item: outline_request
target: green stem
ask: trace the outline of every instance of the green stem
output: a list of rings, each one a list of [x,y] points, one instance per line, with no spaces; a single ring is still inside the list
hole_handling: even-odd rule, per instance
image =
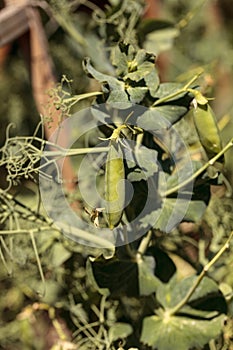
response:
[[[102,92],[96,91],[98,92],[82,93],[84,94],[75,95],[69,98],[64,98],[63,101],[64,103],[79,102],[81,100],[85,99],[99,95],[101,95],[104,93]]]
[[[190,11],[188,11],[186,15],[177,23],[176,28],[180,30],[181,30],[187,26],[193,18],[195,16],[200,13],[201,9],[201,7],[205,5],[205,3],[209,0],[202,0]]]
[[[41,152],[41,156],[50,157],[50,156],[57,157],[75,156],[76,155],[86,154],[97,153],[108,152],[109,148],[110,147],[94,147],[92,148],[87,148],[69,149],[64,149],[64,148],[59,151],[47,151]],[[55,146],[56,148],[56,145]]]
[[[43,291],[42,292],[38,291],[37,290],[37,294],[41,296],[41,297],[45,296],[46,289],[45,284],[45,279],[44,274],[41,263],[35,239],[33,230],[29,230],[31,240],[33,248],[35,255],[38,268],[42,283],[43,287]]]
[[[203,73],[201,72],[197,74],[194,77],[180,89],[175,92],[168,95],[157,100],[153,103],[152,107],[154,107],[162,103],[166,102],[171,99],[172,99],[185,92],[189,92],[187,90],[194,81],[198,79],[198,77]]]
[[[141,255],[142,256],[144,255],[150,243],[152,235],[152,230],[150,230],[145,237],[144,236],[140,243],[137,253]]]
[[[49,231],[54,230],[59,231],[58,229],[51,226],[44,226],[34,229],[18,229],[14,230],[8,229],[10,230],[0,230],[0,235],[13,235],[22,234],[26,234],[31,233],[29,234],[39,233],[43,231]]]
[[[55,19],[62,28],[79,44],[84,47],[86,47],[87,44],[84,37],[79,33],[77,29],[69,19],[68,19],[66,15],[65,17],[56,11],[55,12],[52,8],[52,13]]]
[[[169,310],[169,315],[171,316],[177,313],[189,300],[199,285],[206,274],[209,270],[216,262],[222,255],[230,246],[230,242],[233,236],[233,230],[230,234],[230,235],[227,240],[223,246],[214,257],[214,258],[207,263],[204,267],[202,271],[195,281],[195,282],[186,295],[181,301],[181,302],[176,305],[173,309]]]
[[[165,197],[177,192],[179,190],[191,182],[205,171],[208,167],[213,165],[221,156],[233,146],[233,137],[228,143],[217,155],[212,158],[204,165],[199,169],[190,177],[181,183],[177,185],[172,188],[167,190],[165,193]]]

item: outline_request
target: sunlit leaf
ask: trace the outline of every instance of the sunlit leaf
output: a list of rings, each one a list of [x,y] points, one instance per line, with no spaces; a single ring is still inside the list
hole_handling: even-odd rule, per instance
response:
[[[110,327],[108,331],[108,334],[110,342],[113,342],[117,340],[118,339],[123,339],[128,337],[133,331],[133,329],[131,325],[126,323],[121,322],[117,322]]]
[[[221,313],[227,313],[227,307],[226,302],[224,297],[220,291],[216,282],[210,278],[204,277],[190,298],[188,302],[180,311],[182,315],[186,314],[186,316],[202,318],[212,318]],[[178,280],[176,275],[174,275],[169,282],[158,287],[156,297],[159,303],[166,309],[171,309],[181,302],[190,290],[194,284],[198,276],[194,275]]]
[[[158,316],[151,316],[144,318],[141,337],[141,342],[159,350],[187,350],[196,347],[201,348],[212,339],[217,338],[220,334],[225,316],[222,315],[211,320],[201,320],[183,317],[164,315],[163,319]]]

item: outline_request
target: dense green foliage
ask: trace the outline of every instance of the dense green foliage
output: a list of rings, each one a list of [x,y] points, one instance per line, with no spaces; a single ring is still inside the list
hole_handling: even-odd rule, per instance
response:
[[[74,13],[66,1],[49,2],[54,17],[67,33],[58,33],[72,52],[93,84],[89,87],[87,78],[82,76],[84,96],[72,93],[70,81],[65,77],[52,94],[57,97],[57,108],[61,108],[67,118],[72,118],[71,114],[89,106],[79,122],[80,127],[95,119],[96,126],[80,135],[70,152],[76,171],[82,175],[77,191],[70,199],[78,200],[81,209],[78,214],[88,226],[76,227],[67,238],[46,213],[39,191],[39,176],[47,176],[44,164],[50,160],[42,151],[46,142],[43,138],[43,126],[39,125],[32,136],[10,136],[10,126],[7,132],[6,141],[2,148],[0,165],[4,169],[0,192],[1,209],[0,214],[1,229],[0,234],[0,349],[52,349],[127,349],[134,348],[147,350],[232,349],[233,323],[233,278],[232,267],[233,203],[228,193],[231,188],[224,175],[224,157],[233,145],[232,134],[223,145],[216,117],[206,96],[206,69],[198,67],[169,82],[162,81],[159,74],[161,68],[155,59],[159,50],[176,48],[173,39],[182,40],[182,29],[171,21],[142,20],[144,1],[112,1],[104,10],[94,6],[93,16]],[[54,55],[61,51],[65,62],[66,54],[56,40],[51,45],[55,46]],[[106,232],[115,238],[117,247],[106,237]],[[97,95],[96,99],[89,105],[87,98]],[[79,85],[74,71],[74,90]],[[87,202],[90,192],[93,206]],[[64,19],[60,18],[59,13],[63,9]],[[103,209],[105,200],[109,201],[107,207]],[[60,208],[57,202],[54,211]],[[85,169],[81,172],[82,161]]]

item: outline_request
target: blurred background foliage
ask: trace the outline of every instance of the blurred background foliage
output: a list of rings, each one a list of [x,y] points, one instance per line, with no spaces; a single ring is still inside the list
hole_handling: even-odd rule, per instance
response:
[[[111,338],[102,327],[103,319],[111,327],[116,320],[121,321],[130,320],[137,326],[137,319],[148,312],[147,301],[124,297],[121,301],[107,301],[96,292],[86,276],[85,264],[88,255],[96,256],[99,251],[80,246],[55,232],[51,231],[36,235],[36,243],[45,277],[45,282],[41,281],[32,240],[29,235],[1,238],[0,278],[0,349],[9,350],[85,349],[104,348]],[[157,12],[153,15],[164,21],[169,21],[175,25],[161,33],[151,34],[142,45],[148,50],[153,49],[158,57],[159,72],[163,81],[183,80],[202,67],[205,71],[203,81],[206,96],[214,98],[212,105],[217,115],[224,144],[232,137],[233,131],[233,66],[233,13],[231,0],[188,1],[184,0],[157,1]],[[103,38],[105,30],[113,30],[104,24],[105,13],[111,13],[111,7],[105,8],[105,1],[89,1],[49,0],[37,1],[46,34],[58,82],[65,75],[72,80],[72,94],[78,94],[99,89],[83,72],[82,61],[85,56],[89,56],[97,69],[110,73],[114,70],[108,61],[109,47],[105,46]],[[185,236],[178,230],[164,237],[158,237],[162,246],[169,250],[178,270],[188,275],[201,268],[209,257],[218,251],[232,227],[232,199],[214,194],[202,222],[197,224],[196,229],[189,234],[187,228]],[[13,121],[17,128],[11,132],[16,135],[31,135],[40,119],[33,100],[30,82],[30,75],[16,40],[12,46],[8,59],[0,66],[0,91],[1,95],[0,114],[1,127],[0,134],[1,146],[4,142],[6,126]],[[233,263],[232,254],[229,250],[210,273],[220,285],[224,295],[232,295],[233,281]],[[26,182],[13,189],[17,196],[31,208],[36,208],[38,201],[38,191],[35,184]],[[216,345],[215,349],[233,349],[232,319],[229,318],[223,337]],[[233,177],[232,150],[226,154],[227,165],[226,176],[232,184]],[[132,13],[143,1],[124,1]],[[185,124],[183,132],[188,142],[192,137],[192,129]],[[134,345],[144,350],[138,342],[139,335],[130,338],[127,346]],[[73,112],[87,105],[84,101],[73,108]],[[109,0],[108,5],[119,5],[119,0]],[[125,345],[118,340],[115,344],[115,348]],[[233,316],[233,304],[231,299],[229,311]],[[147,8],[147,18],[153,17]],[[124,22],[121,29],[124,34]],[[112,336],[113,341],[119,339]]]

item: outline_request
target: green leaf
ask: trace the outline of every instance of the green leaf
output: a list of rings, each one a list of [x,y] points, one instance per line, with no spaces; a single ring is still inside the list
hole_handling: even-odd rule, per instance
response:
[[[171,316],[164,314],[164,317],[154,316],[145,317],[143,321],[142,332],[140,340],[141,342],[159,350],[187,350],[195,347],[201,348],[212,339],[216,338],[220,335],[225,316],[222,315],[211,320],[199,320],[185,317]]]
[[[115,106],[116,108],[121,109],[126,109],[130,107],[131,105],[129,100],[128,97],[127,93],[124,91],[118,90],[115,90],[111,91],[108,100],[107,98],[107,103],[111,104],[113,108]]]
[[[149,295],[155,292],[161,283],[159,279],[154,275],[155,261],[153,257],[145,257],[136,261],[125,260],[121,260],[115,257],[114,258],[106,259],[102,256],[95,259],[89,259],[87,265],[88,275],[94,286],[101,294],[106,295],[110,291],[112,296],[126,295],[130,296]]]
[[[179,97],[183,97],[183,96],[188,93],[185,91],[179,91],[183,88],[183,84],[179,83],[175,83],[174,82],[170,83],[162,83],[160,84],[156,94],[157,99],[158,98],[162,98],[167,97],[174,94],[178,94],[174,97],[169,98],[166,102],[175,100],[176,99]]]
[[[127,74],[128,72],[128,64],[127,55],[123,52],[121,51],[119,46],[115,46],[112,50],[111,55],[111,59],[112,63],[116,68],[116,74],[119,76],[123,76]]]
[[[104,111],[101,105],[95,105],[91,107],[91,112],[94,118],[99,121],[103,124],[111,124],[111,113],[108,113],[108,111]]]
[[[177,225],[183,220],[196,222],[200,220],[206,208],[205,202],[201,201],[190,201],[189,199],[175,198],[165,198],[162,204],[162,207],[157,209],[146,215],[140,220],[142,227],[146,227],[150,226],[165,232],[169,232]]]
[[[157,158],[158,154],[157,151],[148,148],[144,146],[140,146],[136,151],[135,153],[136,161],[139,167],[143,170],[146,175],[147,178],[158,172],[158,165]]]
[[[143,99],[145,95],[148,90],[147,87],[133,87],[129,86],[127,89],[127,91],[130,96],[130,101],[133,103],[140,103]]]
[[[140,169],[135,169],[135,170],[131,172],[127,175],[127,179],[131,182],[137,182],[143,180],[145,180],[146,181],[147,179],[146,175],[144,171]]]
[[[148,75],[144,77],[145,82],[149,90],[150,94],[152,97],[156,97],[157,89],[158,89],[160,80],[159,81],[159,76],[155,67],[154,68]]]
[[[86,56],[91,58],[91,60],[94,64],[97,70],[104,70],[105,73],[110,73],[110,74],[115,71],[114,70],[110,62],[109,61],[108,54],[106,51],[104,42],[100,38],[99,36],[88,28],[88,30],[83,30],[83,37],[85,37],[85,47],[86,48],[82,47],[82,51],[81,53],[79,49],[79,57],[84,57]],[[73,41],[72,40],[72,45],[75,51],[76,49],[77,51],[77,43]],[[80,17],[76,20],[75,25],[80,19]],[[82,16],[80,12],[79,17],[80,15]],[[80,26],[84,26],[83,24]]]
[[[133,330],[132,326],[130,324],[119,322],[117,322],[110,327],[108,331],[109,338],[110,344],[118,339],[122,339],[127,338],[131,333],[132,335]]]
[[[108,83],[110,90],[119,90],[124,91],[124,83],[120,81],[116,78],[112,76],[105,74],[102,73],[98,71],[92,66],[90,62],[90,58],[85,58],[83,62],[83,67],[87,74],[94,78],[101,83]]]
[[[138,50],[134,59],[134,61],[137,65],[138,66],[142,64],[143,62],[149,59],[151,62],[151,57],[154,62],[154,55],[150,55],[145,51],[147,50],[141,49],[139,50]]]
[[[201,311],[198,315],[199,318],[204,316],[208,316],[208,314],[203,315],[202,311],[207,311],[210,315],[210,311],[220,313],[218,312],[225,313],[227,312],[226,302],[223,296],[219,290],[218,286],[216,282],[210,278],[204,277],[197,288],[195,290],[188,302],[188,306],[190,306],[194,309]],[[171,309],[181,302],[190,290],[196,281],[196,279],[199,277],[195,275],[179,280],[177,279],[177,275],[174,275],[167,284],[162,284],[158,287],[156,297],[159,303],[166,309]],[[187,304],[179,311],[182,313],[188,313],[191,315],[195,314],[194,310],[187,310]]]
[[[169,124],[174,124],[179,120],[187,113],[187,109],[185,106],[169,105],[164,105],[158,107],[150,108],[142,115],[138,117],[137,122],[138,126],[146,130],[154,131],[155,132],[162,129],[166,129],[171,125]]]
[[[152,72],[155,68],[153,63],[146,61],[139,65],[135,71],[131,72],[124,76],[124,80],[129,79],[134,81],[137,82],[143,79]]]
[[[161,283],[160,281],[154,274],[155,261],[153,257],[144,257],[144,259],[138,262],[139,276],[139,293],[141,296],[145,295],[143,296],[149,295],[155,292]]]

